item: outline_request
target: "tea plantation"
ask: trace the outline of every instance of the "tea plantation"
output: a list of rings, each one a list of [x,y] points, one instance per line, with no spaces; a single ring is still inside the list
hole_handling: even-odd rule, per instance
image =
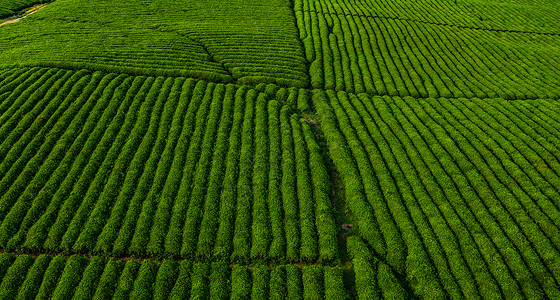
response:
[[[560,13],[560,3],[548,0],[424,0],[271,0],[267,1],[167,0],[87,0],[24,1],[0,0],[0,75],[0,299],[560,299]]]

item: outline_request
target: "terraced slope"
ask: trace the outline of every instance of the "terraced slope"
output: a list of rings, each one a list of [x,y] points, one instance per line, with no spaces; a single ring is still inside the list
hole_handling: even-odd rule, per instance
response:
[[[316,0],[312,1],[300,1],[303,5],[305,11],[334,15],[349,15],[385,19],[391,19],[447,26],[473,28],[471,29],[521,32],[551,34],[559,34],[560,30],[557,23],[560,18],[555,12],[560,8],[558,2],[542,0],[492,0],[488,1],[470,0],[449,0],[441,1],[433,0],[421,1],[399,0],[395,1],[381,0],[367,0],[363,1],[347,0]]]
[[[537,295],[555,298],[559,296],[560,260],[557,254],[560,247],[559,207],[560,191],[559,106],[557,101],[545,100],[525,101],[508,101],[497,99],[420,99],[358,95],[329,91],[314,91],[314,103],[329,146],[329,150],[345,186],[347,201],[361,233],[378,257],[408,279],[416,293],[424,298],[523,298]]]
[[[0,255],[0,298],[8,299],[108,299],[112,297],[120,299],[262,299],[318,299],[323,297],[325,291],[330,299],[344,299],[346,295],[343,283],[342,270],[331,267],[307,266],[301,269],[294,265],[281,265],[271,268],[264,266],[250,267],[241,265],[229,266],[222,262],[208,263],[168,260],[158,263],[147,260],[141,261],[131,260],[125,263],[96,257],[88,258],[76,255],[70,257],[41,255],[36,258],[28,255],[14,256],[6,253]]]
[[[284,261],[331,261],[338,256],[336,233],[329,195],[329,180],[320,151],[307,122],[287,107],[254,89],[181,78],[147,77],[35,68],[26,70],[14,69],[2,75],[0,110],[0,244],[2,248],[38,251],[63,251],[158,257],[203,257],[239,262],[255,259],[272,259]]]
[[[80,69],[84,68],[137,75],[159,75],[192,77],[219,82],[237,82],[246,84],[271,83],[287,86],[304,87],[308,85],[307,67],[294,25],[293,13],[288,0],[275,0],[263,2],[229,1],[216,5],[211,1],[183,1],[177,0],[137,1],[119,1],[57,0],[37,14],[30,16],[23,21],[0,28],[0,58],[5,65],[46,66]]]
[[[214,1],[110,1],[58,0],[30,17],[0,29],[0,299],[341,299],[560,299],[560,26],[557,3],[549,0],[491,1],[328,0]]]
[[[517,99],[558,98],[560,66],[560,41],[558,20],[546,22],[546,18],[531,17],[529,22],[519,16],[530,11],[516,7],[521,13],[506,13],[503,9],[514,9],[513,5],[486,4],[492,7],[468,1],[458,1],[462,3],[470,3],[483,13],[507,17],[508,22],[490,22],[489,28],[484,27],[486,23],[466,14],[469,10],[455,5],[450,1],[429,2],[425,8],[425,2],[407,1],[368,1],[358,3],[334,0],[330,1],[297,0],[294,5],[301,39],[305,47],[306,57],[311,64],[310,69],[312,87],[357,93],[373,93],[379,95],[425,97],[465,97]],[[559,18],[547,10],[557,9],[557,4],[530,5],[541,14],[551,18]],[[431,9],[429,3],[444,7]],[[458,9],[464,13],[453,12]],[[431,13],[423,15],[427,10]]]

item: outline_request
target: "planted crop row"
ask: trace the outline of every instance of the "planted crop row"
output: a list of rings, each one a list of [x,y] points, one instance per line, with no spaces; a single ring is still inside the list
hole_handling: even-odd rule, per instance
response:
[[[223,83],[235,82],[241,84],[274,83],[283,86],[305,88],[309,83],[306,61],[294,28],[295,21],[289,1],[276,0],[260,3],[250,3],[239,0],[228,2],[218,6],[209,1],[153,1],[148,5],[142,1],[133,1],[126,4],[114,2],[101,4],[96,2],[78,0],[67,3],[55,3],[18,23],[4,25],[0,39],[0,55],[6,65],[53,67],[78,70],[85,69],[133,75],[188,77]],[[3,2],[24,2],[0,0],[0,17]],[[98,32],[100,24],[106,27],[103,33]],[[70,19],[75,26],[67,27]]]
[[[361,15],[371,17],[387,19],[398,19],[449,26],[467,27],[484,30],[492,30],[515,31],[545,33],[560,33],[559,29],[556,24],[559,20],[557,15],[553,13],[557,10],[557,3],[550,1],[521,1],[496,3],[490,2],[452,1],[444,1],[430,0],[421,2],[414,2],[403,0],[392,1],[384,0],[369,0],[356,2],[352,0],[323,0],[319,1],[297,0],[295,4],[295,11],[313,11],[328,14]]]
[[[377,257],[410,282],[414,293],[427,298],[508,298],[538,296],[556,298],[560,293],[560,255],[560,212],[557,200],[560,196],[560,161],[558,145],[558,105],[553,100],[519,101],[464,99],[419,99],[392,97],[373,97],[343,93],[315,91],[313,98],[329,148],[329,152],[342,178],[349,207],[356,220],[361,235]]]
[[[231,267],[224,263],[208,263],[168,260],[158,263],[147,260],[141,261],[130,260],[126,262],[114,260],[108,260],[98,257],[87,258],[77,255],[71,257],[42,255],[35,258],[27,255],[14,256],[6,253],[0,255],[0,299],[108,299],[112,297],[120,299],[276,299],[330,299],[343,300],[349,298],[344,286],[342,270],[337,267],[331,267],[283,265],[273,267],[263,266],[252,267],[237,265]]]
[[[353,271],[355,275],[355,286],[357,299],[409,299],[410,297],[406,288],[407,283],[400,282],[390,266],[385,261],[380,261],[368,247],[367,243],[364,243],[359,237],[351,236],[347,241],[349,258],[351,258]],[[438,298],[437,291],[426,291],[426,298],[434,299]]]
[[[227,261],[272,260],[291,261],[332,261],[338,257],[336,231],[330,196],[330,182],[321,152],[308,123],[289,108],[254,89],[181,78],[135,77],[97,72],[31,69],[24,82],[17,75],[6,79],[10,94],[2,104],[0,136],[0,246],[4,248],[123,255],[215,258]],[[295,91],[303,99],[307,100],[307,91]]]
[[[465,97],[517,99],[558,98],[560,66],[560,53],[554,49],[558,49],[558,40],[556,36],[522,34],[459,28],[414,22],[405,20],[376,18],[359,15],[349,15],[344,13],[326,14],[310,11],[296,11],[297,23],[310,67],[311,85],[316,88],[357,93],[367,92],[382,95],[397,96],[458,98]]]

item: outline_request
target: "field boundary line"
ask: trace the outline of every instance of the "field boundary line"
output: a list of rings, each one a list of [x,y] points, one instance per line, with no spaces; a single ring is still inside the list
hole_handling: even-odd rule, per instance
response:
[[[145,256],[115,256],[99,254],[99,255],[84,253],[58,251],[60,252],[38,251],[13,251],[0,248],[0,254],[10,254],[16,256],[28,255],[36,259],[38,257],[42,255],[47,255],[53,258],[60,255],[69,258],[73,256],[82,256],[89,260],[90,260],[94,257],[100,257],[107,261],[111,260],[124,262],[133,261],[141,262],[145,261],[149,261],[162,264],[165,260],[172,260],[180,263],[184,261],[190,261],[193,263],[206,263],[208,264],[217,262],[226,264],[231,268],[238,266],[246,266],[251,269],[257,266],[261,266],[265,265],[270,269],[280,266],[289,265],[293,265],[302,269],[307,266],[332,267],[337,267],[346,270],[351,270],[351,265],[346,261],[327,263],[311,262],[313,263],[293,262],[282,262],[252,261],[248,263],[229,262],[220,260],[183,258],[157,258]]]

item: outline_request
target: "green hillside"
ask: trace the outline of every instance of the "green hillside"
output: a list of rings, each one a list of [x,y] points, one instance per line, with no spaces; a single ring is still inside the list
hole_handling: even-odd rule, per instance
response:
[[[12,16],[20,13],[30,7],[36,4],[39,4],[51,2],[53,0],[0,0],[0,18],[4,18]]]
[[[158,0],[154,1],[72,0],[58,0],[23,22],[0,29],[0,58],[3,64],[25,66],[45,66],[78,69],[84,68],[137,75],[185,76],[221,82],[237,82],[241,84],[253,84],[263,82],[292,86],[305,87],[308,82],[306,62],[298,40],[294,17],[288,2],[283,0],[275,0],[258,3],[243,1],[231,1],[217,5],[210,1]]]
[[[183,0],[56,0],[26,16],[25,10],[42,1],[0,1],[0,53],[0,299],[555,299],[560,299],[560,14],[560,3],[547,0],[451,0],[435,1],[337,0],[203,1]]]

